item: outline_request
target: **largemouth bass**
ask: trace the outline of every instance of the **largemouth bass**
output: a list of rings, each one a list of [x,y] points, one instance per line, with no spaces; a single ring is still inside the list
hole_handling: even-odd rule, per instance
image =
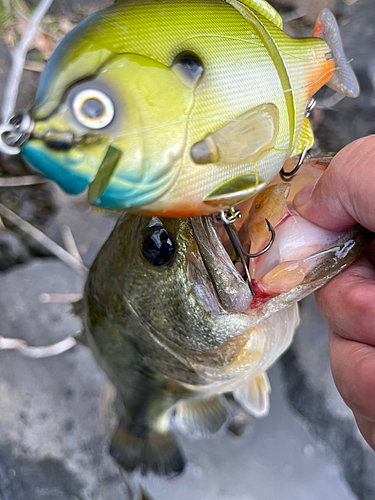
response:
[[[229,414],[225,394],[232,393],[235,401],[247,411],[259,417],[268,413],[270,388],[266,371],[291,343],[298,321],[298,310],[296,302],[322,285],[353,261],[372,239],[372,235],[359,226],[342,233],[335,233],[315,226],[297,214],[288,198],[291,186],[276,181],[249,202],[249,215],[238,232],[242,246],[256,250],[263,246],[268,237],[267,218],[275,228],[276,241],[268,253],[251,261],[249,265],[256,294],[253,298],[244,279],[243,268],[233,265],[230,250],[211,216],[187,219],[171,219],[139,216],[128,213],[121,216],[112,234],[98,255],[90,271],[80,307],[84,326],[83,339],[118,390],[119,425],[111,445],[111,453],[128,472],[138,469],[144,473],[151,471],[165,476],[182,472],[185,460],[174,439],[171,430],[171,422],[184,431],[194,434],[215,434],[225,423]],[[301,188],[307,181],[320,176],[330,159],[308,160],[291,184]]]
[[[283,33],[280,15],[264,0],[130,0],[118,1],[112,6],[89,17],[75,28],[63,41],[52,56],[42,77],[35,103],[30,111],[31,135],[20,151],[28,162],[73,195],[88,189],[89,202],[100,206],[121,209],[148,216],[187,217],[210,214],[231,206],[255,194],[272,180],[287,159],[312,146],[314,136],[305,112],[311,97],[325,84],[349,97],[356,97],[359,93],[358,82],[344,54],[336,21],[329,9],[322,11],[311,38],[294,39]]]

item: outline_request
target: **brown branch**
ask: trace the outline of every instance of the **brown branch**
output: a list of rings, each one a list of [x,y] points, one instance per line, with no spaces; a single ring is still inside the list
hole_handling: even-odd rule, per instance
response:
[[[66,264],[76,270],[85,274],[89,271],[83,264],[64,249],[45,235],[43,232],[36,228],[0,203],[0,216],[16,226],[22,231],[30,236]]]
[[[48,179],[35,175],[27,175],[29,176],[8,177],[4,177],[0,178],[0,188],[7,187],[18,187],[34,185],[42,184],[48,182]]]

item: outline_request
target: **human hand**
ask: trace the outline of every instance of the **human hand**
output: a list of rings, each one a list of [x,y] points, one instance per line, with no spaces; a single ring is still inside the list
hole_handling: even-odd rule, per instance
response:
[[[329,327],[331,368],[336,385],[344,400],[354,413],[359,429],[370,446],[375,450],[375,241],[363,256],[316,293],[317,304]],[[330,230],[341,231],[359,223],[371,231],[375,232],[375,136],[369,136],[352,143],[335,156],[327,170],[315,185],[309,185],[296,195],[294,203],[299,213],[312,222]]]

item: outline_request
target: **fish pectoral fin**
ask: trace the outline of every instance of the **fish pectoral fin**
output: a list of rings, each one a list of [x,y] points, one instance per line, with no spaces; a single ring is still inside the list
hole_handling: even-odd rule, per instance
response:
[[[307,145],[307,149],[309,149],[313,146],[314,140],[314,133],[309,119],[305,116],[303,120],[300,132],[294,149],[291,155],[292,156],[300,155],[304,151]]]
[[[335,66],[334,72],[332,77],[326,85],[332,89],[348,97],[354,98],[359,96],[360,92],[359,84],[354,72],[345,55],[337,22],[333,13],[328,9],[324,9],[319,16],[312,34],[312,37],[322,38],[327,44],[331,51]]]
[[[183,471],[185,464],[185,459],[178,447],[173,436],[170,432],[158,432],[153,430],[137,429],[128,427],[120,422],[120,423],[112,439],[110,447],[110,453],[115,460],[128,472],[132,472],[138,468],[144,474],[151,471],[158,475],[172,477],[178,475]]]
[[[220,202],[226,206],[233,204],[248,198],[249,197],[266,185],[265,182],[258,179],[253,175],[244,175],[232,179],[224,183],[219,186],[205,197],[204,202],[208,204],[216,204]]]
[[[201,437],[217,433],[225,423],[227,419],[227,407],[225,406],[224,399],[220,396],[216,396],[205,399],[189,401],[189,400],[179,402],[176,407],[175,421],[179,429],[192,436]]]
[[[258,418],[260,418],[268,415],[269,411],[269,395],[271,391],[270,383],[267,374],[263,373],[241,386],[233,392],[234,399],[247,411]]]
[[[209,163],[226,164],[242,164],[253,163],[261,159],[268,154],[271,149],[275,147],[279,129],[279,111],[276,105],[272,103],[265,103],[252,109],[228,122],[228,123],[204,139],[194,144],[191,149],[190,153],[193,160],[196,164],[205,164]]]

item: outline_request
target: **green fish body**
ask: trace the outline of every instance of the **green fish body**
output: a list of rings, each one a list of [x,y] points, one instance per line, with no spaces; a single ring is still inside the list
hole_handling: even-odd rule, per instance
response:
[[[266,189],[256,196],[248,217],[238,233],[243,246],[250,239],[255,249],[262,248],[269,237],[265,217],[275,226],[276,240],[270,251],[250,263],[256,297],[252,298],[248,287],[241,274],[237,271],[223,245],[210,217],[188,219],[147,217],[124,214],[93,264],[86,285],[81,311],[84,327],[83,338],[117,389],[119,424],[111,445],[111,453],[127,471],[140,470],[144,473],[151,471],[163,475],[172,475],[182,471],[185,460],[174,439],[172,432],[173,426],[186,433],[201,436],[213,434],[230,422],[227,394],[232,393],[236,405],[259,418],[268,414],[270,389],[266,371],[291,343],[298,320],[297,301],[316,289],[349,264],[373,237],[360,227],[353,228],[342,234],[329,232],[310,223],[296,213],[287,199],[290,186],[282,182]],[[318,159],[318,169],[313,166],[314,160],[307,161],[295,179],[299,183],[304,170],[308,182],[322,174],[323,159]]]
[[[35,123],[31,138],[22,146],[22,153],[28,162],[73,195],[87,189],[90,202],[100,206],[128,210],[134,213],[152,216],[183,217],[209,214],[230,206],[256,193],[275,177],[286,159],[313,145],[313,135],[305,110],[312,95],[326,83],[351,98],[359,94],[357,81],[343,54],[336,21],[329,10],[322,11],[312,38],[294,39],[283,33],[281,17],[265,0],[131,0],[116,2],[113,6],[94,14],[81,23],[64,39],[51,58],[42,77],[35,103],[30,112]]]

